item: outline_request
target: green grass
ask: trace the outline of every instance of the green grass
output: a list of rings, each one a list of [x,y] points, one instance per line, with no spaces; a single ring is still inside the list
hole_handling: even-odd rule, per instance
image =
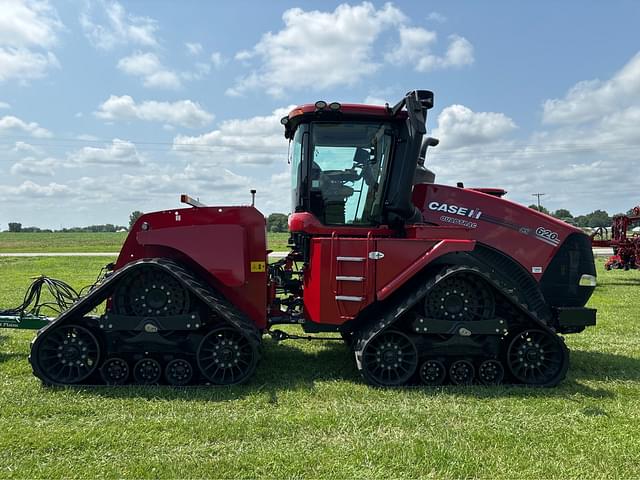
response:
[[[555,389],[454,387],[389,390],[368,387],[359,379],[350,354],[341,343],[286,342],[277,346],[266,340],[265,357],[254,379],[247,385],[230,388],[177,389],[152,387],[46,389],[32,376],[27,360],[31,332],[0,331],[0,478],[51,477],[304,477],[561,478],[638,478],[640,455],[640,272],[603,272],[599,261],[600,284],[590,304],[599,309],[598,326],[567,339],[573,354],[568,379]],[[0,307],[17,303],[30,275],[43,272],[70,280],[78,287],[91,281],[106,259],[20,259],[0,258]]]
[[[24,253],[51,252],[55,253],[62,252],[92,252],[99,253],[118,252],[127,236],[127,233],[20,233],[0,232],[0,253]],[[267,233],[267,243],[269,248],[275,251],[286,251],[289,233]]]

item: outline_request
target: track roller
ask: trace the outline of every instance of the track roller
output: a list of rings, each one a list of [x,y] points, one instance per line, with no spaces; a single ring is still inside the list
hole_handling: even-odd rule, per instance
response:
[[[424,362],[421,366],[419,372],[420,378],[423,384],[430,386],[434,386],[441,385],[445,380],[447,371],[445,365],[439,360],[432,359]]]
[[[130,371],[127,362],[121,358],[111,358],[106,360],[100,370],[102,378],[107,385],[120,385],[125,383],[129,377]]]
[[[449,371],[449,375],[452,383],[458,385],[469,385],[473,383],[475,371],[473,364],[467,360],[457,360],[451,364]]]
[[[133,369],[134,378],[138,384],[154,384],[158,382],[161,376],[162,368],[160,364],[157,360],[150,358],[143,358],[136,363]]]
[[[496,385],[502,382],[504,375],[504,368],[501,362],[497,360],[493,359],[489,359],[484,361],[479,365],[478,370],[478,378],[482,384],[487,385]]]
[[[165,378],[170,385],[177,386],[183,386],[188,384],[191,380],[193,376],[193,367],[189,361],[182,359],[174,359],[169,362],[165,368]]]

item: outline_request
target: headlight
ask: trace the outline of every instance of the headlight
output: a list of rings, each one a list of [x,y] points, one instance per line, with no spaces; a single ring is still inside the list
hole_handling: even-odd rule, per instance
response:
[[[579,286],[595,287],[597,284],[596,276],[588,274],[583,274],[580,278],[579,282]]]

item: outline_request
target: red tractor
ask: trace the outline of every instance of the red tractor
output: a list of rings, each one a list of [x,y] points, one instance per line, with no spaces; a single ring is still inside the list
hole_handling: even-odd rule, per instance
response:
[[[299,325],[307,332],[338,332],[354,354],[357,369],[369,384],[382,386],[500,383],[554,386],[566,376],[569,354],[560,333],[573,333],[595,324],[595,310],[584,307],[595,286],[595,269],[589,236],[563,222],[502,198],[504,190],[438,185],[423,162],[427,148],[438,140],[426,137],[426,115],[434,100],[430,91],[411,91],[394,107],[319,102],[294,108],[281,122],[290,145],[292,213],[289,218],[291,252],[285,258],[269,264],[264,216],[252,206],[206,206],[187,200],[193,207],[144,214],[134,225],[112,270],[85,296],[39,331],[32,345],[30,359],[35,375],[48,385],[149,383],[230,385],[246,381],[254,374],[261,356],[261,338],[267,332],[281,340],[288,334],[270,329],[277,324]],[[106,300],[105,314],[91,314]]]

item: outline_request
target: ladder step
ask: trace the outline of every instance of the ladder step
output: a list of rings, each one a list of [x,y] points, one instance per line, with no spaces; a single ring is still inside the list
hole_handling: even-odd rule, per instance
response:
[[[361,262],[365,261],[365,258],[363,257],[340,256],[339,256],[337,256],[336,259],[337,261],[350,262]]]
[[[364,297],[356,296],[336,295],[335,299],[339,301],[341,301],[360,302],[364,300]]]

